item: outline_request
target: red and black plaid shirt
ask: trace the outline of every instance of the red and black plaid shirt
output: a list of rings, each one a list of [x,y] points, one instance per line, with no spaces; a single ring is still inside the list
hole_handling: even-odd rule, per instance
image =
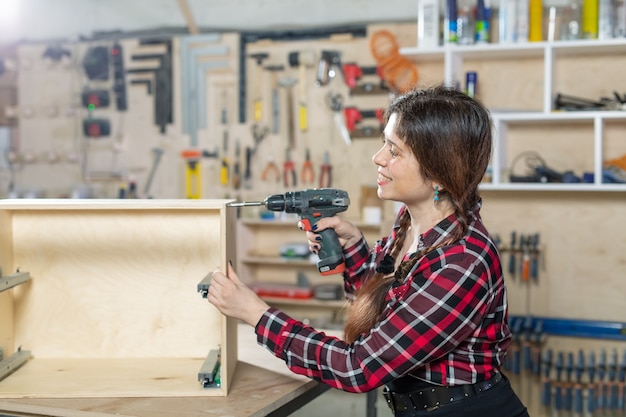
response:
[[[507,323],[507,299],[499,255],[496,247],[481,221],[479,204],[472,214],[468,231],[461,241],[429,252],[416,263],[404,282],[391,288],[386,296],[386,305],[379,323],[353,343],[349,344],[336,337],[330,337],[292,318],[273,307],[266,311],[256,327],[258,342],[284,361],[293,372],[307,376],[336,388],[351,392],[366,392],[377,388],[403,375],[408,375],[440,385],[453,385],[473,383],[488,379],[501,367],[511,336]],[[345,250],[347,271],[343,274],[347,296],[351,296],[374,272],[376,267],[390,248],[398,228],[397,222],[390,235],[378,241],[373,249],[369,249],[365,240]],[[437,246],[459,224],[456,216],[452,215],[421,235],[422,243],[427,247]]]

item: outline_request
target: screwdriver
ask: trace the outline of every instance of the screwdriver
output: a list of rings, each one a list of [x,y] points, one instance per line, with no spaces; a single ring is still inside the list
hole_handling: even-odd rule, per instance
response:
[[[530,274],[533,280],[536,282],[538,278],[538,273],[539,243],[539,233],[534,233],[532,240],[532,257],[531,261]]]
[[[527,236],[521,235],[520,238],[520,248],[522,251],[521,277],[523,281],[528,281],[530,272],[530,244],[531,236]]]
[[[516,240],[516,232],[512,230],[511,235],[511,240],[509,262],[509,273],[511,274],[511,278],[514,279],[516,274],[515,250]]]

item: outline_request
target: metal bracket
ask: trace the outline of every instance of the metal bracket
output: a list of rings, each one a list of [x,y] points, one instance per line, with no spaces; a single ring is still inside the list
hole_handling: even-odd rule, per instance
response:
[[[201,294],[202,298],[207,298],[209,288],[211,279],[211,274],[208,274],[197,286],[197,291]]]
[[[198,373],[198,379],[202,384],[203,388],[219,387],[221,382],[219,377],[220,363],[220,350],[211,350],[207,356],[203,364]]]
[[[4,291],[21,284],[29,280],[30,278],[30,273],[26,272],[17,272],[17,273],[4,277],[0,276],[0,292]]]
[[[31,351],[22,351],[20,347],[16,352],[4,360],[0,361],[0,381],[15,371],[31,358]]]

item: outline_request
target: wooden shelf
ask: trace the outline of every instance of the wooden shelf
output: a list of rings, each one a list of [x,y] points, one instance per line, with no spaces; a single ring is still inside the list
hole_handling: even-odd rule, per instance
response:
[[[311,262],[307,259],[289,259],[281,257],[255,256],[245,256],[241,258],[241,262],[247,264],[253,264],[273,266],[283,266],[290,267],[294,266],[309,267],[316,267],[316,263]]]
[[[281,297],[269,297],[265,296],[261,298],[268,303],[272,305],[284,305],[288,306],[311,307],[315,307],[335,309],[340,309],[346,307],[346,300],[319,300],[314,298],[310,299],[292,299]]]

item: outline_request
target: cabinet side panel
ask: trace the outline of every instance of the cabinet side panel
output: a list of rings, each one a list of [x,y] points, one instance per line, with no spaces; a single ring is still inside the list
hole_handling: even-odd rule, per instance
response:
[[[222,338],[225,342],[222,347],[222,365],[221,369],[222,375],[222,389],[226,394],[230,387],[238,360],[238,352],[237,329],[238,320],[226,317],[223,317]],[[232,262],[233,265],[238,265],[237,260],[237,235],[236,210],[225,208],[222,215],[222,230],[225,232],[221,235],[223,240],[221,247],[224,248],[223,257],[225,257],[225,262]]]
[[[15,317],[16,343],[30,349],[36,357],[89,358],[108,358],[203,357],[220,344],[220,315],[197,294],[197,283],[212,269],[220,264],[220,219],[218,210],[56,210],[19,212],[14,215],[15,263],[31,273],[31,281],[17,289]]]
[[[5,357],[13,353],[15,348],[14,339],[13,314],[13,305],[12,290],[0,292],[0,346]],[[0,265],[2,276],[10,275],[14,271],[13,261],[11,213],[7,211],[0,211]]]

